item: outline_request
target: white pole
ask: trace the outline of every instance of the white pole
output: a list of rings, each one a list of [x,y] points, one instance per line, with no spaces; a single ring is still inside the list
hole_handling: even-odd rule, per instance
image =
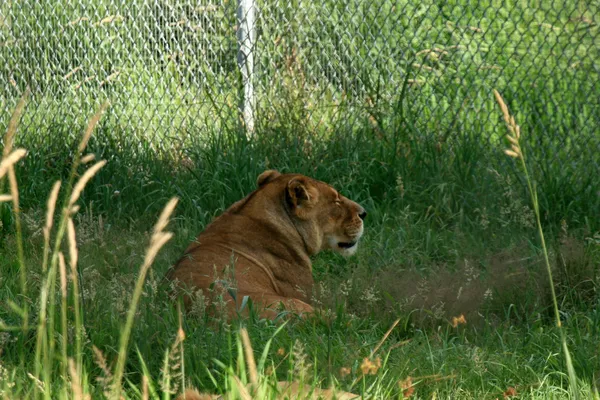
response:
[[[237,38],[239,47],[238,54],[238,64],[240,68],[242,76],[244,89],[243,98],[240,107],[247,135],[252,136],[254,132],[254,88],[253,84],[254,64],[254,59],[253,55],[256,36],[255,21],[255,5],[254,0],[238,0],[237,18],[238,22]]]

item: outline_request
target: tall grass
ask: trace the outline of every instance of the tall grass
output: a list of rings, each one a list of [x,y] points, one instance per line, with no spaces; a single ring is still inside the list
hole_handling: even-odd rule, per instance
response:
[[[535,214],[539,237],[542,247],[542,251],[550,285],[550,288],[556,325],[559,330],[571,388],[570,389],[576,399],[580,398],[577,389],[577,379],[570,352],[567,344],[566,335],[562,325],[551,267],[540,215],[540,209],[536,190],[531,176],[530,176],[524,152],[521,146],[521,135],[520,126],[516,123],[515,119],[510,113],[501,95],[494,89],[494,95],[502,111],[509,133],[506,137],[511,144],[511,148],[504,151],[507,155],[519,161],[526,180],[531,200]]]
[[[274,396],[279,379],[299,380],[298,360],[304,360],[309,389],[333,386],[376,398],[419,396],[426,398],[503,398],[515,392],[532,398],[593,396],[600,317],[597,311],[600,182],[593,173],[600,164],[597,129],[598,111],[594,75],[598,7],[594,4],[540,1],[537,8],[527,4],[451,1],[444,3],[348,2],[343,11],[335,1],[304,4],[296,10],[263,3],[262,37],[257,46],[257,137],[249,141],[240,127],[237,112],[240,78],[236,68],[232,1],[197,10],[188,3],[133,1],[125,9],[113,1],[95,0],[81,7],[67,3],[7,2],[0,4],[0,81],[7,89],[0,94],[0,127],[7,128],[0,171],[11,179],[0,181],[0,397],[168,398],[190,386],[243,398],[248,382],[258,382],[259,392]],[[252,358],[236,323],[214,322],[200,311],[182,318],[158,280],[195,234],[217,213],[255,188],[256,176],[266,168],[300,172],[326,181],[367,207],[370,216],[364,243],[357,257],[346,261],[326,253],[315,260],[314,271],[319,287],[314,299],[336,317],[277,327],[252,318],[243,324],[260,354],[256,377],[247,376],[246,362]],[[528,133],[515,139],[520,163],[516,168],[495,148],[505,135],[488,88],[498,87]],[[164,243],[170,236],[154,219],[175,194],[178,198],[174,244]],[[209,28],[205,36],[190,32],[182,20]],[[110,98],[111,107],[95,114],[98,98]],[[33,86],[28,105],[18,99],[27,84]],[[464,312],[468,326],[452,326]],[[573,359],[555,356],[558,345]],[[35,231],[43,219],[40,240]],[[570,385],[563,385],[566,370]]]
[[[56,182],[48,200],[46,223],[44,229],[44,243],[42,272],[45,274],[40,292],[39,311],[32,379],[41,385],[34,385],[33,397],[38,398],[40,388],[43,397],[49,399],[56,396],[52,388],[56,386],[54,370],[54,362],[58,358],[60,396],[66,398],[73,396],[80,398],[84,397],[82,377],[88,374],[83,369],[83,353],[81,337],[84,327],[80,311],[81,299],[78,286],[77,271],[78,253],[73,218],[80,208],[77,203],[86,185],[106,163],[103,159],[89,168],[77,179],[78,169],[81,164],[94,160],[92,155],[84,155],[88,142],[107,105],[105,103],[90,120],[77,149],[67,184],[63,194],[63,204],[59,217],[59,222],[54,240],[54,247],[50,249],[50,236],[53,224],[54,212],[60,189],[60,182]],[[171,234],[164,230],[176,205],[176,198],[167,204],[157,223],[140,272],[140,276],[135,289],[127,319],[121,336],[118,362],[115,369],[113,387],[114,393],[111,398],[119,398],[122,387],[122,378],[132,324],[146,275],[161,247],[171,238]],[[14,114],[4,140],[5,146],[0,169],[0,179],[8,173],[10,184],[10,195],[1,199],[13,203],[17,229],[18,258],[22,285],[22,297],[27,298],[27,269],[21,241],[22,235],[20,225],[18,188],[14,172],[15,164],[27,153],[22,149],[12,150],[13,139],[17,130],[17,125],[25,104],[24,95]],[[56,324],[54,320],[56,304],[55,300],[57,271],[60,278],[60,335],[62,339],[58,344],[55,335]],[[74,322],[75,345],[72,349],[69,345],[69,291],[73,293],[71,297]],[[27,306],[13,305],[23,320],[21,331],[23,335],[28,335],[29,328]],[[68,278],[65,257],[61,249],[65,234],[67,234],[71,275]],[[16,326],[1,325],[2,330],[18,330]],[[55,354],[57,344],[60,348],[60,357]],[[72,284],[70,291],[68,287],[68,279]],[[71,381],[71,390],[69,391],[69,377]]]
[[[120,394],[122,389],[122,381],[125,365],[130,334],[138,304],[148,271],[152,264],[159,250],[163,247],[165,243],[171,239],[172,233],[164,231],[174,210],[177,203],[177,199],[172,199],[165,207],[154,228],[152,238],[149,246],[135,286],[129,310],[127,314],[127,319],[121,337],[119,351],[119,355],[115,371],[114,380],[114,398],[120,398]]]
[[[339,387],[370,398],[400,398],[412,396],[415,390],[423,396],[478,397],[525,393],[532,397],[561,396],[562,365],[546,353],[554,347],[553,331],[544,334],[544,321],[526,319],[522,325],[506,328],[485,325],[470,332],[460,324],[477,324],[469,317],[449,313],[449,321],[433,330],[423,327],[411,327],[411,315],[394,304],[392,314],[377,314],[382,302],[372,284],[337,304],[327,317],[277,327],[253,317],[243,323],[248,333],[237,337],[237,324],[181,316],[167,295],[158,294],[157,282],[163,272],[152,273],[151,265],[172,235],[164,230],[177,202],[170,201],[154,226],[141,268],[130,266],[131,280],[123,270],[117,274],[117,280],[101,286],[123,286],[125,306],[121,312],[112,305],[109,292],[87,304],[81,298],[90,287],[82,277],[82,268],[114,254],[118,259],[120,235],[131,236],[132,232],[123,231],[95,256],[81,255],[74,225],[85,190],[109,164],[101,160],[80,171],[97,157],[87,152],[94,128],[100,124],[104,106],[90,120],[77,147],[66,186],[54,181],[47,203],[39,270],[29,263],[36,251],[30,244],[20,263],[27,266],[28,297],[35,298],[37,286],[28,281],[41,270],[38,307],[32,311],[34,323],[23,326],[23,306],[12,302],[13,323],[0,325],[0,331],[14,332],[23,338],[18,354],[12,353],[9,358],[16,389],[1,378],[0,391],[9,397],[80,398],[104,396],[110,398],[167,398],[193,385],[209,392],[229,392],[235,398],[272,398],[288,390],[307,395],[321,391],[320,387]],[[422,241],[409,242],[422,247],[437,231],[449,233],[447,237],[464,235],[464,231],[442,227],[445,220],[458,217],[444,200],[453,192],[441,187],[432,189],[431,195],[440,197],[441,206],[412,212],[395,209],[393,217],[391,205],[415,195],[412,180],[388,182],[382,173],[367,181],[350,183],[347,190],[368,201],[377,187],[375,180],[381,178],[383,184],[395,185],[398,199],[388,204],[372,205],[374,217],[371,240],[367,236],[359,266],[372,283],[377,275],[376,263],[392,263],[405,256],[395,238],[400,233],[408,240],[415,231],[402,233],[399,220],[427,228]],[[572,310],[575,327],[557,326],[565,354],[569,354],[566,339],[579,343],[575,359],[566,358],[566,366],[571,382],[568,389],[573,396],[593,396],[592,385],[587,383],[595,364],[585,367],[585,348],[596,346],[594,338],[597,315]],[[551,277],[549,253],[543,235],[540,212],[534,187],[529,185],[546,268]],[[218,160],[225,148],[245,163],[242,147],[253,146],[241,135],[212,153]],[[344,273],[332,267],[324,269],[322,264],[342,264],[342,260],[325,256],[315,262],[316,278]],[[25,154],[24,149],[10,150],[0,165],[0,176],[8,173]],[[526,166],[515,121],[509,116],[513,153]],[[335,170],[313,171],[313,175],[329,173],[343,183],[355,177],[352,166]],[[243,190],[243,177],[253,173],[245,165],[231,165],[243,171],[238,180],[225,181]],[[258,364],[254,360],[249,335],[263,348]],[[163,269],[179,254],[179,249],[172,249],[162,261]],[[438,255],[431,253],[428,266],[457,255]],[[318,156],[328,157],[317,141],[312,146]],[[482,389],[479,381],[484,375],[495,383]],[[346,151],[329,140],[329,153]],[[97,366],[91,360],[91,344],[99,345],[105,350],[94,349]],[[359,318],[350,315],[363,307],[368,311]],[[577,385],[575,367],[586,377]],[[553,310],[557,312],[557,295],[552,288]],[[167,349],[164,357],[156,353],[157,345]],[[298,382],[281,386],[278,382],[287,379]],[[308,172],[313,166],[297,163]],[[517,304],[506,309],[510,317]],[[293,160],[295,150],[291,147],[289,160]],[[92,337],[85,331],[99,329]],[[510,226],[509,236],[519,231]],[[128,258],[133,250],[129,249],[122,259]],[[12,192],[2,200],[13,200]],[[456,293],[449,299],[459,302]],[[177,330],[174,341],[168,336]],[[511,194],[508,202],[520,196]],[[137,241],[149,239],[142,234]],[[412,287],[416,279],[408,277]],[[357,149],[358,160],[364,155]],[[386,279],[399,283],[400,278]],[[502,344],[493,343],[498,336]],[[219,196],[219,190],[208,195]],[[390,226],[385,218],[393,218]],[[321,295],[327,296],[323,285]],[[329,301],[323,297],[314,301]]]
[[[4,137],[4,146],[2,154],[2,159],[3,163],[0,167],[0,193],[4,191],[4,181],[3,176],[7,173],[10,190],[10,196],[5,197],[5,201],[10,201],[12,204],[12,209],[14,217],[17,239],[17,249],[19,262],[19,266],[21,289],[24,297],[27,297],[27,270],[23,261],[24,257],[23,250],[21,221],[20,216],[20,205],[16,174],[14,164],[26,155],[24,149],[18,149],[13,152],[14,138],[17,130],[18,122],[22,115],[29,92],[27,89],[23,94],[17,105],[9,123],[8,128]],[[23,321],[23,330],[28,330],[28,305],[26,302],[20,309],[20,313]],[[5,214],[8,212],[0,201],[0,213]],[[20,306],[13,305],[16,309]]]

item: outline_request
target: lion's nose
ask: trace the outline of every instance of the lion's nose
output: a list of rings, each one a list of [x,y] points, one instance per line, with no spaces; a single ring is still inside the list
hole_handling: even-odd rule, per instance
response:
[[[363,209],[359,214],[359,218],[362,220],[364,220],[366,218],[367,214],[367,212]]]

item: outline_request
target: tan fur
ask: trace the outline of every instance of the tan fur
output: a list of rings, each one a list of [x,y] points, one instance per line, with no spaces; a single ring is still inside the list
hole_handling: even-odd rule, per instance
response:
[[[363,219],[366,213],[360,205],[340,195],[337,191],[327,184],[299,174],[281,174],[273,169],[262,173],[257,180],[258,188],[243,199],[235,203],[209,225],[187,249],[182,257],[166,276],[192,292],[200,289],[209,303],[214,302],[217,294],[223,296],[230,314],[234,314],[240,307],[246,295],[261,308],[260,316],[274,318],[277,314],[277,308],[282,304],[289,310],[300,313],[311,312],[310,299],[313,283],[311,256],[329,248],[346,256],[353,254],[363,231]],[[187,294],[184,298],[186,306],[190,306],[191,299]],[[235,283],[236,290],[229,289],[231,277]]]

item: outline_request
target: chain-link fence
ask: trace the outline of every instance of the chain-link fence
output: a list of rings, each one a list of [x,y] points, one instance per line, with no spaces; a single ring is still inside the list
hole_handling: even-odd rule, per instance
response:
[[[239,0],[78,0],[4,0],[0,5],[0,128],[4,128],[16,100],[28,85],[33,92],[23,123],[25,140],[43,144],[54,126],[68,120],[80,127],[103,98],[111,99],[111,121],[137,143],[163,149],[184,141],[190,126],[217,128],[242,121],[240,109],[247,105],[245,119],[259,136],[265,127],[296,121],[293,128],[316,134],[345,134],[363,122],[383,131],[390,115],[401,113],[405,123],[424,137],[432,137],[442,145],[467,138],[478,138],[483,146],[505,134],[491,93],[494,87],[505,96],[518,119],[550,162],[578,163],[588,174],[600,172],[600,78],[600,4],[592,1],[556,0],[520,1],[472,0],[323,0]],[[250,20],[237,9],[241,3],[255,14]]]

